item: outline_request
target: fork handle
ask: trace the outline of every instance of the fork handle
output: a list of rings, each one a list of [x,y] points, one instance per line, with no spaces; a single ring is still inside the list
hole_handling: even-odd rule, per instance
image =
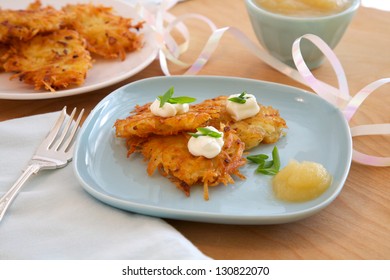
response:
[[[12,202],[19,192],[23,185],[28,179],[32,174],[36,174],[40,169],[42,167],[38,164],[30,164],[10,189],[1,197],[0,202],[0,221],[1,221],[5,214],[5,213]]]

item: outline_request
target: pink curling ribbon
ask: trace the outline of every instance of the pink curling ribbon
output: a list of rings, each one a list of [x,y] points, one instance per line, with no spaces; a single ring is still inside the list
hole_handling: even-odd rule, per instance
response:
[[[335,54],[332,50],[320,37],[311,34],[307,34],[294,41],[292,49],[294,62],[299,72],[308,85],[320,96],[340,109],[348,122],[350,121],[366,98],[378,88],[390,82],[390,78],[386,78],[375,81],[366,86],[352,97],[349,92],[346,76],[340,62]],[[305,63],[300,50],[300,43],[302,39],[306,39],[310,41],[319,48],[331,64],[337,76],[339,87],[338,89],[325,85],[315,78]],[[390,123],[384,124],[373,124],[351,127],[351,137],[369,135],[386,135],[390,134]],[[381,157],[368,155],[360,152],[354,149],[352,156],[354,161],[363,164],[374,166],[390,166],[390,157]]]
[[[178,0],[165,0],[158,6],[156,11],[152,12],[139,5],[138,10],[141,17],[150,25],[156,36],[156,40],[159,45],[159,58],[161,69],[166,76],[170,76],[167,61],[189,69],[183,75],[196,75],[207,63],[225,33],[230,33],[234,37],[257,57],[270,66],[294,80],[312,88],[318,95],[341,110],[348,122],[358,110],[360,106],[368,96],[378,88],[390,82],[390,78],[381,79],[369,84],[352,97],[349,92],[348,84],[344,70],[336,55],[332,50],[319,36],[307,34],[297,39],[292,46],[293,57],[297,70],[285,64],[271,55],[261,47],[253,42],[242,32],[236,28],[230,27],[217,28],[208,18],[198,14],[187,14],[176,17],[167,11],[176,4]],[[331,64],[336,74],[338,81],[338,89],[315,78],[303,59],[300,48],[301,39],[308,39],[320,49]],[[183,22],[188,19],[196,19],[205,22],[210,28],[211,34],[198,57],[192,64],[183,62],[178,58],[188,49],[190,38],[189,32]],[[351,137],[369,135],[385,135],[390,134],[390,123],[382,124],[363,125],[351,127]],[[390,166],[390,157],[381,157],[364,154],[354,149],[352,155],[353,161],[366,165],[377,166]],[[170,34],[174,28],[183,36],[184,42],[179,46]]]

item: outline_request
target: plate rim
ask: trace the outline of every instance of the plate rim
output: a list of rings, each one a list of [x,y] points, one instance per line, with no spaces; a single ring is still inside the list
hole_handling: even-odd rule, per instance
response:
[[[91,121],[94,116],[93,112],[101,107],[106,106],[107,102],[128,87],[157,80],[182,79],[230,80],[234,81],[251,82],[266,85],[280,87],[300,92],[306,95],[310,95],[310,98],[316,98],[327,104],[337,110],[338,114],[342,115],[339,109],[333,105],[312,92],[292,86],[278,83],[248,78],[224,76],[213,76],[200,75],[196,76],[159,76],[142,79],[127,84],[117,89],[112,92],[99,102],[85,121],[86,126],[83,125],[79,134],[75,149],[75,156],[73,162],[74,173],[81,184],[84,190],[96,199],[105,204],[131,212],[156,217],[171,219],[210,223],[227,224],[243,224],[247,225],[278,224],[293,222],[311,216],[324,209],[338,197],[343,188],[349,173],[352,161],[352,138],[349,126],[347,121],[343,116],[341,119],[348,135],[348,139],[347,164],[340,180],[340,186],[324,201],[309,208],[285,214],[285,213],[260,216],[258,215],[252,215],[230,214],[224,215],[202,211],[195,211],[186,209],[180,210],[169,208],[163,206],[145,205],[137,202],[131,201],[104,193],[100,192],[85,182],[77,168],[79,144],[81,145],[79,140],[82,136],[87,126]],[[150,209],[161,210],[160,215],[154,215],[155,211],[150,211]],[[115,200],[115,205],[111,203]]]

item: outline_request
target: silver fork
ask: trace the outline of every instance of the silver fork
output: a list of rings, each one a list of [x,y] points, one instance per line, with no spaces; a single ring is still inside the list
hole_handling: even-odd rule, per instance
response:
[[[24,184],[32,174],[37,174],[40,170],[47,169],[55,169],[64,167],[72,160],[73,154],[74,140],[77,133],[82,116],[84,112],[84,109],[81,110],[75,122],[73,122],[76,112],[76,108],[72,110],[70,117],[66,120],[67,115],[65,106],[55,124],[51,129],[49,133],[40,145],[31,159],[27,167],[23,173],[10,189],[0,198],[0,221],[1,221],[10,205]]]

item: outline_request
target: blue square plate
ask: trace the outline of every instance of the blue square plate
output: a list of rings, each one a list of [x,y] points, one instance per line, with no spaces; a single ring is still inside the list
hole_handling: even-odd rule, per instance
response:
[[[100,102],[85,121],[80,133],[75,151],[74,164],[75,173],[85,190],[99,200],[112,206],[138,213],[165,218],[228,224],[273,224],[291,222],[307,217],[323,209],[335,199],[342,189],[350,169],[352,150],[352,142],[348,124],[339,110],[316,95],[299,89],[278,84],[246,79],[225,77],[179,76],[181,77],[159,77],[142,80],[129,84],[113,92]],[[289,203],[278,200],[273,193],[271,183],[272,177],[254,173],[256,165],[248,164],[239,170],[248,178],[244,180],[237,179],[235,184],[210,188],[210,201],[203,200],[203,186],[191,187],[191,196],[187,197],[166,178],[156,172],[153,176],[147,176],[146,164],[140,155],[135,154],[128,158],[124,141],[115,137],[114,123],[118,119],[126,118],[137,104],[141,105],[154,100],[157,96],[163,94],[170,86],[174,86],[176,96],[184,95],[196,97],[198,102],[221,95],[228,95],[244,91],[256,95],[258,102],[278,109],[288,125],[287,134],[276,143],[281,159],[282,168],[292,159],[319,162],[333,175],[333,183],[324,194],[313,200],[301,203]],[[259,145],[250,154],[266,153],[270,155],[274,145]]]

